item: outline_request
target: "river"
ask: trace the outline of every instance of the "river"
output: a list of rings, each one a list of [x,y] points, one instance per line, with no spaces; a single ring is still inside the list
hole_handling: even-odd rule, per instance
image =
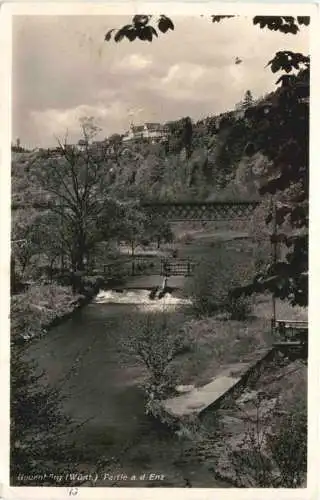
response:
[[[121,456],[121,467],[117,469],[129,474],[156,473],[164,476],[165,480],[154,485],[184,487],[187,476],[194,487],[228,487],[229,485],[215,480],[205,466],[194,460],[182,460],[186,443],[145,415],[143,393],[139,385],[146,375],[144,369],[132,359],[123,357],[121,350],[121,339],[125,338],[146,313],[161,310],[167,315],[173,317],[178,324],[184,313],[179,311],[179,307],[188,305],[188,301],[169,296],[159,301],[150,301],[146,290],[119,293],[113,292],[101,292],[95,301],[76,313],[72,318],[49,331],[47,335],[31,343],[28,352],[30,358],[36,359],[40,369],[44,371],[48,383],[52,386],[60,388],[63,399],[63,410],[76,423],[81,425],[76,435],[77,445],[84,447],[89,456],[102,457]],[[120,482],[118,486],[134,486],[126,481]],[[135,486],[145,486],[149,484],[137,484]]]

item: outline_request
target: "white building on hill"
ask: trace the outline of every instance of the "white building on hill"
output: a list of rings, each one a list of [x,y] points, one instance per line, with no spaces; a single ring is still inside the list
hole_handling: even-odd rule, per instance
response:
[[[150,142],[155,142],[164,139],[168,136],[168,130],[162,125],[158,123],[146,123],[143,125],[134,126],[132,123],[129,130],[123,137],[123,142],[125,142],[142,139],[146,139],[152,141]]]

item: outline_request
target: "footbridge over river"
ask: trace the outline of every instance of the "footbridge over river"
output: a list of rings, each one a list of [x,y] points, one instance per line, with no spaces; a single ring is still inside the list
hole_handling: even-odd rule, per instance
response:
[[[143,276],[158,275],[162,277],[179,276],[189,277],[193,276],[194,271],[196,264],[196,262],[189,258],[182,259],[180,258],[164,258],[153,260],[148,264],[146,264],[146,259],[135,258],[103,264],[102,268],[95,270],[94,274],[109,276],[115,275],[122,269],[130,269],[129,274],[132,276]]]

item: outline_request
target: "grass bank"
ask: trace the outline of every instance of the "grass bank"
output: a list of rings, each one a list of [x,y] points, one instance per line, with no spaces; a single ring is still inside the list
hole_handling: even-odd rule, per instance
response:
[[[11,297],[11,338],[13,342],[27,341],[36,338],[45,333],[50,329],[71,316],[74,312],[88,303],[98,291],[96,287],[92,287],[81,294],[73,294],[71,287],[56,285],[58,284],[45,284],[47,285],[34,284],[22,293],[16,294]]]

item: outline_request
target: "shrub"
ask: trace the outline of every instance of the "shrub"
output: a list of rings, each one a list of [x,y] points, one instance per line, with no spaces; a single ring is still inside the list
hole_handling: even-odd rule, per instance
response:
[[[43,328],[49,325],[53,320],[70,312],[73,310],[76,302],[80,297],[79,295],[75,296],[72,294],[70,288],[54,285],[39,285],[35,286],[30,286],[28,290],[24,293],[12,296],[11,301],[11,337],[14,341],[36,337],[41,333]]]
[[[229,294],[228,298],[225,305],[225,311],[228,313],[231,320],[235,320],[242,321],[248,318],[248,317],[252,311],[252,301],[250,297],[241,296],[235,297]]]
[[[280,476],[280,485],[287,488],[300,487],[305,479],[307,471],[307,414],[306,407],[296,407],[287,414],[282,417],[279,424],[274,434],[268,436],[268,447],[278,468]]]
[[[53,387],[45,382],[45,374],[39,374],[39,368],[36,363],[26,359],[26,349],[22,339],[31,338],[41,333],[43,328],[56,317],[72,310],[74,298],[69,288],[46,286],[29,287],[28,292],[11,297],[11,335],[10,380],[10,468],[11,482],[15,485],[39,486],[42,482],[38,475],[47,473],[45,483],[51,482],[56,487],[56,481],[49,478],[48,470],[51,476],[59,474],[65,477],[66,470],[74,471],[78,461],[83,459],[81,450],[70,440],[70,444],[66,444],[66,437],[76,430],[75,425],[67,418],[62,409],[62,399],[59,388]],[[34,481],[25,477],[29,475],[35,477]]]
[[[250,300],[243,297],[237,298],[231,298],[230,292],[233,288],[250,280],[254,271],[251,259],[244,253],[233,252],[220,243],[214,245],[211,256],[202,261],[196,268],[193,280],[189,292],[192,298],[194,310],[197,316],[210,315],[219,312],[224,312],[229,315],[231,319],[245,319],[251,310],[251,304]]]
[[[105,280],[104,280],[103,276],[87,276],[83,281],[83,285],[86,291],[93,290],[93,291],[99,287],[102,287],[104,283]]]
[[[299,403],[291,408],[288,412],[282,414],[271,427],[270,423],[274,418],[277,405],[263,416],[261,405],[262,401],[258,395],[256,403],[256,420],[252,421],[242,441],[236,450],[232,452],[230,456],[238,478],[238,486],[244,486],[257,487],[271,487],[294,488],[301,487],[306,478],[307,468],[307,415],[306,406]]]
[[[151,409],[157,406],[156,402],[161,400],[171,393],[178,381],[178,377],[173,367],[173,360],[181,353],[185,351],[189,344],[188,337],[179,327],[176,322],[170,321],[165,313],[159,313],[146,314],[140,320],[129,322],[129,333],[126,339],[121,341],[121,348],[124,352],[126,357],[129,356],[134,359],[146,369],[147,374],[147,378],[143,383],[143,388],[147,397],[146,409]]]
[[[35,366],[23,360],[23,353],[20,347],[12,344],[11,351],[11,403],[10,407],[11,419],[11,426],[10,469],[12,481],[16,485],[26,484],[30,486],[30,482],[19,478],[19,474],[38,474],[45,473],[49,470],[53,472],[56,467],[51,465],[62,456],[61,443],[57,442],[56,434],[64,430],[68,422],[61,412],[59,405],[59,400],[57,392],[39,384],[39,377],[35,375]]]

